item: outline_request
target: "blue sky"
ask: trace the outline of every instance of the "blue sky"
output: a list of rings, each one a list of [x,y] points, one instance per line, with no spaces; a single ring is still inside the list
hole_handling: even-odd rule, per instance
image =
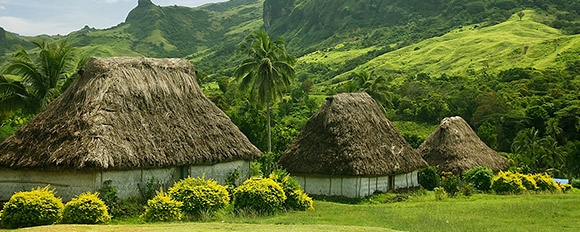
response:
[[[130,10],[137,6],[137,0],[0,0],[0,26],[6,30],[17,34],[30,36],[43,34],[54,35],[58,34],[65,35],[73,31],[79,30],[86,25],[100,29],[112,27],[124,21]],[[223,2],[228,0],[151,0],[154,4],[163,6],[176,5],[194,7],[213,2]]]

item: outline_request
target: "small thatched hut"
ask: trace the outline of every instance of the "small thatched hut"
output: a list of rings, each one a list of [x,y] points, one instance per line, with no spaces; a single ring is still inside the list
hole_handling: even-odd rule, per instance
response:
[[[507,160],[485,144],[477,135],[463,118],[459,117],[452,117],[443,119],[440,125],[426,140],[418,149],[419,154],[431,165],[437,167],[439,171],[453,172],[455,174],[461,174],[462,172],[478,166],[484,166],[489,168],[495,172],[509,168]]]
[[[66,200],[81,192],[98,190],[106,180],[112,180],[112,185],[118,189],[119,197],[126,197],[139,194],[138,184],[146,182],[153,177],[163,184],[171,185],[175,180],[187,176],[205,176],[221,182],[236,168],[247,179],[250,174],[250,160],[260,156],[261,152],[247,139],[222,111],[206,98],[197,84],[193,67],[188,61],[179,59],[122,58],[90,58],[84,67],[82,74],[64,93],[24,126],[14,135],[6,139],[0,146],[0,200],[6,200],[16,191],[21,191],[48,184],[56,188],[58,194]]]
[[[379,105],[366,93],[346,93],[329,97],[325,103],[309,120],[295,142],[290,147],[280,158],[279,164],[295,177],[306,193],[317,195],[340,196],[355,198],[367,196],[377,191],[384,192],[400,188],[406,188],[418,186],[417,170],[428,165],[407,142],[384,115]]]

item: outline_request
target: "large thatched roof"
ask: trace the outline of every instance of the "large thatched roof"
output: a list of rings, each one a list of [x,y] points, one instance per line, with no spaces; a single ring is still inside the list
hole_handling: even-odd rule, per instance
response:
[[[294,175],[354,176],[383,176],[410,172],[428,165],[407,142],[384,115],[379,105],[367,93],[352,93],[350,94],[341,94],[329,97],[323,106],[309,119],[299,137],[282,156],[279,162],[281,166]]]
[[[509,165],[506,159],[490,148],[481,140],[464,119],[460,117],[452,117],[443,119],[440,125],[417,150],[429,164],[437,167],[441,171],[447,171],[459,174],[465,171],[478,166],[484,166],[496,171],[508,169]]]
[[[83,74],[57,99],[20,129],[16,134],[8,138],[0,146],[0,167],[46,169],[121,169],[152,168],[198,164],[209,164],[237,160],[250,160],[260,156],[261,152],[254,146],[248,140],[221,110],[205,97],[195,79],[195,72],[190,62],[180,59],[123,58],[90,58],[83,69]]]

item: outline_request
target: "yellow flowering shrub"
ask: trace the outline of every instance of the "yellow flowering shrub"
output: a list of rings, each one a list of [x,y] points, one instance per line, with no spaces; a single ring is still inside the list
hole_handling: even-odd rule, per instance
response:
[[[533,175],[534,180],[535,180],[539,190],[544,191],[561,192],[561,188],[559,187],[557,183],[555,183],[550,175],[546,173],[542,173],[544,174],[537,174]]]
[[[306,210],[313,209],[313,203],[312,199],[307,194],[302,191],[300,186],[297,181],[293,178],[286,172],[278,169],[274,171],[270,174],[269,178],[277,182],[282,188],[287,198],[283,205],[286,209],[301,210]]]
[[[562,191],[563,192],[565,193],[573,188],[574,187],[570,184],[563,184],[559,185]]]
[[[28,192],[16,192],[5,204],[2,211],[0,213],[3,228],[16,228],[54,224],[61,219],[64,206],[61,199],[54,196],[54,190],[49,189],[51,186],[45,186],[47,187],[34,189]]]
[[[84,193],[74,198],[64,206],[63,219],[61,220],[65,223],[78,224],[90,224],[105,223],[110,221],[111,217],[109,216],[107,208],[103,200],[98,197],[98,193]]]
[[[441,200],[445,198],[447,198],[447,193],[444,188],[440,187],[435,187],[434,189],[435,197],[437,200]]]
[[[503,172],[501,170],[498,176],[493,178],[491,186],[491,189],[500,194],[507,193],[520,193],[526,190],[526,188],[522,185],[522,181],[517,174],[515,174],[509,171],[507,172]]]
[[[226,186],[218,185],[216,181],[210,180],[205,180],[205,177],[195,178],[190,177],[177,182],[173,187],[169,189],[169,193],[172,198],[183,203],[182,211],[187,214],[196,215],[202,212],[207,212],[212,213],[227,206],[230,201],[229,194]]]
[[[234,209],[240,209],[253,210],[261,212],[270,213],[283,209],[283,205],[287,198],[281,186],[276,182],[271,179],[249,179],[236,189],[234,193]]]
[[[516,174],[521,181],[522,181],[522,185],[529,191],[534,191],[538,189],[536,182],[533,177],[532,175],[528,175],[517,173]]]
[[[141,218],[148,222],[161,221],[172,221],[181,220],[182,216],[181,208],[183,205],[183,203],[172,199],[169,194],[159,191],[153,199],[147,201],[147,205],[145,208],[145,213],[141,215]]]

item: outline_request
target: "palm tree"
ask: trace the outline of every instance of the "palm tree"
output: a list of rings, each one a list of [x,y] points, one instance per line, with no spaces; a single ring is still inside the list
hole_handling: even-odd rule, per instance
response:
[[[564,162],[564,157],[563,155],[564,151],[563,147],[559,146],[559,145],[556,139],[551,136],[547,136],[540,141],[542,148],[542,150],[545,155],[545,159],[549,166],[553,171],[559,172],[562,167],[562,165]]]
[[[86,60],[82,58],[78,65],[73,62],[73,49],[66,41],[59,44],[51,44],[44,40],[37,42],[33,42],[40,50],[35,60],[31,57],[27,51],[22,48],[14,54],[14,58],[4,72],[19,76],[21,80],[19,81],[10,80],[3,77],[0,78],[0,109],[3,113],[21,110],[25,113],[37,113],[43,109],[53,100],[61,94],[68,85],[72,82],[76,68]]]
[[[542,157],[541,144],[541,140],[539,135],[539,131],[532,127],[532,128],[521,130],[517,135],[512,144],[511,148],[513,153],[521,154],[523,159],[524,163],[530,164],[533,171],[537,171],[541,166]]]
[[[549,118],[548,121],[545,122],[546,126],[546,133],[554,138],[558,138],[558,136],[562,133],[562,129],[559,126],[559,120],[556,118]]]
[[[392,107],[392,106],[389,100],[389,96],[384,84],[385,84],[387,80],[384,76],[375,76],[373,72],[362,71],[354,73],[354,79],[350,82],[356,86],[356,90],[347,92],[351,92],[358,91],[362,92],[366,92],[378,102],[382,104],[383,106]]]
[[[295,71],[293,67],[296,61],[295,57],[287,54],[284,45],[284,39],[278,38],[272,41],[264,30],[256,30],[246,37],[240,46],[239,52],[249,57],[244,60],[240,66],[235,70],[234,75],[240,82],[240,89],[248,91],[248,89],[253,100],[257,98],[258,102],[262,104],[266,104],[267,111],[268,131],[268,152],[271,152],[270,106],[276,100],[282,97],[284,89],[289,86],[291,81],[295,75]]]

